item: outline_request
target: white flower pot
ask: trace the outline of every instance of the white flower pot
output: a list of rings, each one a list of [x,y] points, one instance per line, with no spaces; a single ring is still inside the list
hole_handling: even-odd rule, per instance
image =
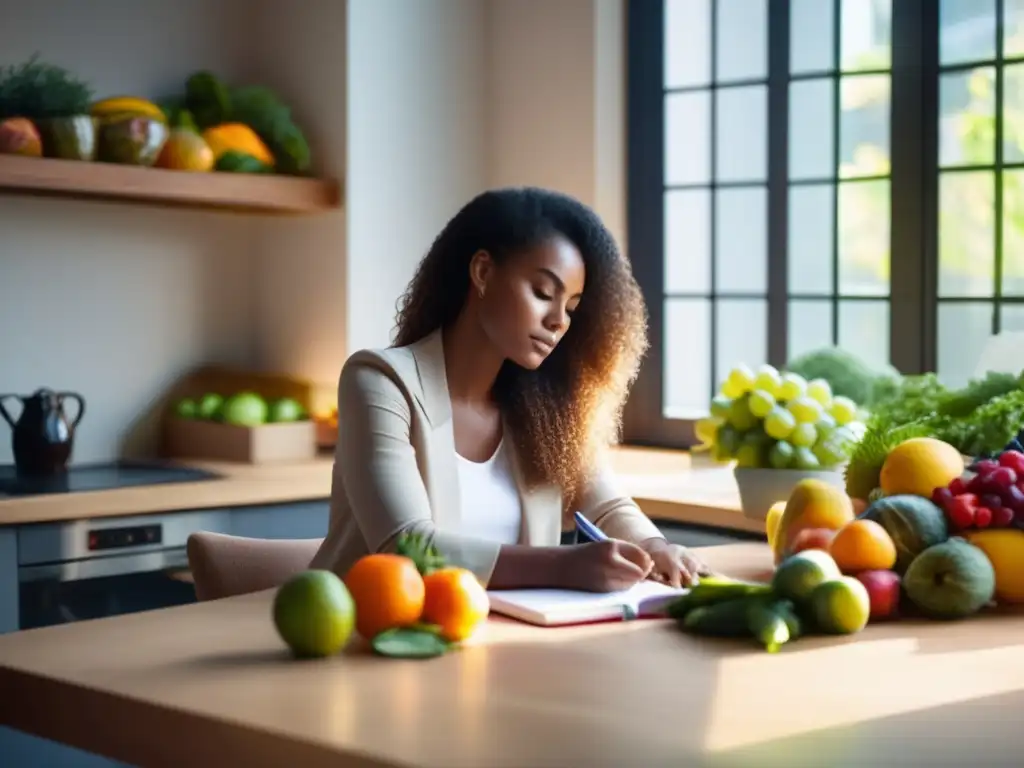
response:
[[[734,475],[738,488],[744,517],[764,521],[771,506],[778,501],[786,501],[795,485],[802,480],[810,478],[818,479],[845,490],[845,482],[842,467],[832,470],[806,470],[734,467]]]

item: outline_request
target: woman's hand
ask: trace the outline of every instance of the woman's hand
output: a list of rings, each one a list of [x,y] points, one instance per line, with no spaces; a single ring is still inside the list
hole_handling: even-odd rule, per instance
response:
[[[644,580],[650,573],[654,563],[652,558],[642,546],[620,540],[610,539],[564,548],[561,558],[561,575],[558,580],[562,586],[573,589],[596,592],[609,592],[627,589]]]
[[[674,587],[694,585],[701,576],[710,575],[712,570],[689,550],[683,546],[671,543],[661,538],[653,538],[642,542],[640,546],[650,555],[653,565],[649,578],[662,582]]]

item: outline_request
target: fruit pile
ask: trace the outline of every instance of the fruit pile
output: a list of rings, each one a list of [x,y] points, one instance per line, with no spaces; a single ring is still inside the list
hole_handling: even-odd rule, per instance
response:
[[[730,372],[711,404],[711,416],[696,423],[696,433],[703,446],[716,460],[724,462],[735,460],[740,467],[794,468],[807,470],[836,468],[847,461],[852,447],[865,432],[859,407],[847,397],[834,396],[827,381],[823,379],[806,380],[797,374],[782,372],[769,365],[762,366],[755,372],[740,364]]]
[[[489,614],[489,602],[485,588],[469,570],[448,565],[421,537],[410,534],[400,538],[396,553],[375,553],[360,558],[342,579],[327,570],[308,570],[293,577],[278,589],[273,606],[273,620],[279,635],[297,658],[320,658],[337,654],[347,645],[354,629],[377,654],[402,658],[426,658],[442,655],[473,635]]]
[[[958,531],[993,528],[1024,528],[1024,452],[1017,450],[1006,450],[991,459],[984,459],[971,464],[969,477],[957,476],[947,484],[935,488],[931,498],[945,513],[951,526]]]

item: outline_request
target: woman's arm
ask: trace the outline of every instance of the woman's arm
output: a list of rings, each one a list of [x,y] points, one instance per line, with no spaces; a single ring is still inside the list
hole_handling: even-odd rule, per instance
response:
[[[607,457],[602,457],[602,460],[585,485],[575,504],[576,508],[609,536],[638,544],[654,539],[664,540],[664,535],[639,507],[633,499],[627,495],[607,461]]]
[[[390,372],[372,363],[353,359],[344,367],[339,384],[339,419],[343,432],[338,441],[335,471],[339,473],[357,524],[371,551],[393,551],[400,535],[409,532],[421,533],[450,563],[470,569],[484,585],[496,588],[556,586],[563,577],[563,547],[504,546],[452,532],[436,530],[428,497],[411,441],[411,414],[408,399]]]

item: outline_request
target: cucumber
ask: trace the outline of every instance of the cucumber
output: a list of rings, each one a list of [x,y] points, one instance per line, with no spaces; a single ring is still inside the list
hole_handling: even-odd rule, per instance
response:
[[[691,610],[701,607],[708,606],[749,596],[760,595],[766,596],[772,594],[771,585],[766,583],[748,582],[708,577],[703,579],[685,594],[676,599],[666,606],[666,613],[670,618],[683,619]]]
[[[714,604],[698,606],[689,610],[681,621],[683,629],[699,635],[715,637],[749,637],[751,633],[748,620],[749,601],[745,597],[741,597]]]
[[[788,625],[777,603],[765,600],[749,600],[748,605],[747,620],[750,633],[769,653],[775,653],[783,645],[791,639]]]
[[[788,628],[790,641],[800,638],[804,633],[804,628],[803,623],[794,606],[789,600],[781,600],[774,604],[774,609],[784,620]]]

